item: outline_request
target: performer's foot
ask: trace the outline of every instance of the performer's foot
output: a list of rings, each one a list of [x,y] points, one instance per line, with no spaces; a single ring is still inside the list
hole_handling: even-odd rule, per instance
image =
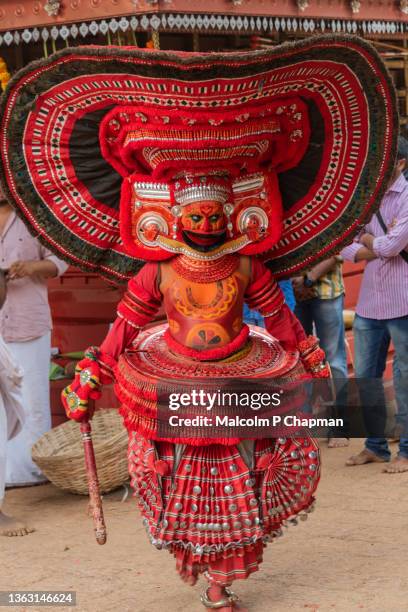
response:
[[[248,608],[242,606],[234,593],[227,588],[212,583],[201,596],[201,601],[206,608],[219,610],[221,612],[233,612],[237,611],[242,612],[248,612]]]
[[[398,456],[392,460],[383,470],[383,472],[388,473],[398,473],[407,472],[408,470],[408,458],[402,456]]]
[[[17,536],[23,536],[36,531],[32,528],[27,526],[15,519],[4,514],[0,510],[0,536],[6,536],[10,537]]]
[[[329,439],[328,444],[328,448],[336,448],[345,447],[349,446],[349,439],[347,438],[338,437],[334,437]]]
[[[352,456],[346,461],[345,466],[356,466],[363,465],[368,463],[377,462],[386,462],[386,459],[383,458],[367,449],[363,449],[359,454]]]

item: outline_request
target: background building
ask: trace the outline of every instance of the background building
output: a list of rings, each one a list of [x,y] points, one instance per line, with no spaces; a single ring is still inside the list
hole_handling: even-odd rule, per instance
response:
[[[370,39],[383,52],[394,75],[401,102],[401,117],[404,124],[408,122],[408,99],[406,93],[408,82],[408,0],[194,0],[78,0],[0,0],[0,53],[11,72],[34,60],[66,46],[89,44],[108,44],[150,46],[188,51],[256,48],[314,34],[335,32],[353,33]]]

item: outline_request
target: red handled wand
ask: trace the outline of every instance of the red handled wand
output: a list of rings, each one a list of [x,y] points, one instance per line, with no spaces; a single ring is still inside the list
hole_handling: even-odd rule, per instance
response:
[[[107,535],[103,512],[102,503],[100,493],[93,445],[91,431],[91,426],[89,421],[80,423],[80,426],[84,449],[85,460],[88,482],[89,495],[93,518],[95,535],[98,544],[102,545],[106,543]]]

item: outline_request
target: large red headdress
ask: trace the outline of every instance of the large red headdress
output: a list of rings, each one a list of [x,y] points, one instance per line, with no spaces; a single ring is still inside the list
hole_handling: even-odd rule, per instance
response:
[[[36,236],[67,261],[114,279],[125,280],[150,259],[159,260],[189,249],[180,227],[185,209],[196,202],[215,202],[222,211],[227,232],[226,241],[202,256],[214,258],[232,251],[261,256],[276,275],[288,276],[337,251],[350,240],[378,206],[392,172],[398,129],[396,101],[391,81],[380,57],[369,44],[353,36],[320,36],[256,53],[189,54],[109,47],[82,47],[67,49],[23,69],[10,83],[1,105],[1,177],[5,191]]]
[[[239,251],[248,254],[260,253],[272,247],[281,236],[283,212],[277,174],[296,166],[306,151],[309,138],[308,110],[305,104],[298,98],[291,97],[277,102],[247,104],[245,113],[235,110],[214,111],[195,108],[188,111],[146,108],[139,106],[116,107],[107,114],[101,123],[100,138],[102,152],[105,158],[124,178],[121,195],[120,216],[121,237],[128,252],[138,258],[160,260],[180,251],[194,253],[184,242],[179,221],[184,206],[197,202],[214,201],[221,203],[228,222],[228,240],[206,257],[216,258],[227,252]]]

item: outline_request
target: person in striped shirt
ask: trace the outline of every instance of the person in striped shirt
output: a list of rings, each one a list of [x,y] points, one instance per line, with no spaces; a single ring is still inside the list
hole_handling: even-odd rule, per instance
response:
[[[400,137],[397,160],[394,173],[380,207],[380,217],[375,214],[354,242],[341,251],[343,258],[355,262],[366,261],[353,327],[355,344],[355,371],[365,409],[381,415],[381,405],[385,416],[385,402],[382,378],[386,365],[387,354],[391,340],[394,346],[393,380],[398,410],[397,419],[400,429],[399,454],[392,460],[386,437],[367,437],[364,449],[358,454],[349,458],[346,464],[352,466],[375,462],[387,462],[384,472],[395,473],[408,471],[408,259],[402,255],[408,246],[408,183],[403,174],[408,158],[408,141]]]
[[[342,272],[342,259],[338,256],[333,256],[317,264],[303,276],[299,276],[292,279],[296,301],[295,312],[307,335],[314,334],[314,327],[319,338],[321,348],[325,351],[326,358],[330,366],[336,390],[336,408],[339,414],[347,403],[347,390],[346,383],[348,375],[344,325],[343,318],[344,295],[345,291]],[[344,430],[329,431],[329,448],[348,446],[349,441]]]

